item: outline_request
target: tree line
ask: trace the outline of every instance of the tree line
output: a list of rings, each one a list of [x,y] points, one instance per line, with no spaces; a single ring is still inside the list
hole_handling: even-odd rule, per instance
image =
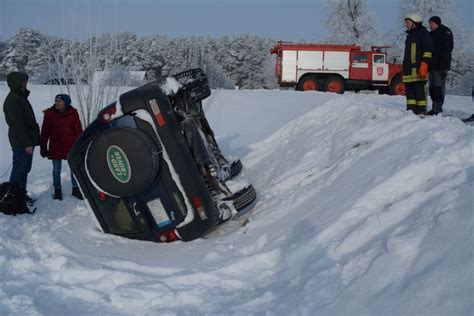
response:
[[[42,83],[53,77],[76,77],[78,71],[86,79],[89,70],[97,71],[122,69],[136,71],[146,71],[148,81],[152,81],[190,68],[201,67],[206,71],[212,88],[221,88],[268,89],[276,87],[276,80],[273,70],[273,60],[269,49],[275,44],[275,40],[248,34],[216,38],[206,37],[181,37],[173,38],[163,35],[146,36],[140,37],[132,33],[107,33],[92,37],[83,42],[69,40],[43,34],[35,29],[24,28],[5,42],[0,42],[0,72],[23,71],[29,75],[32,82]]]

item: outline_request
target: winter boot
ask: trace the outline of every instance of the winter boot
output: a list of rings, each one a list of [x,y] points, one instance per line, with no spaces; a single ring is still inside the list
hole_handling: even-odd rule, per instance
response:
[[[73,187],[72,191],[72,195],[77,198],[77,199],[82,200],[84,199],[78,187]]]
[[[55,189],[54,192],[53,199],[56,200],[61,200],[63,199],[62,192],[61,188],[57,189]]]
[[[437,112],[433,110],[431,110],[425,115],[430,116],[434,116],[441,115],[439,114],[443,112],[444,111]]]
[[[474,114],[469,117],[465,119],[462,119],[463,122],[470,122],[474,121]]]

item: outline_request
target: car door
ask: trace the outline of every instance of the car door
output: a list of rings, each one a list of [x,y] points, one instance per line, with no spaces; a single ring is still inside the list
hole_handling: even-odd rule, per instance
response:
[[[388,81],[388,65],[386,62],[386,56],[383,54],[373,54],[372,59],[372,80],[375,81]]]
[[[352,53],[350,72],[350,79],[353,80],[371,80],[371,75],[372,71],[369,68],[369,57],[367,53],[362,52]]]

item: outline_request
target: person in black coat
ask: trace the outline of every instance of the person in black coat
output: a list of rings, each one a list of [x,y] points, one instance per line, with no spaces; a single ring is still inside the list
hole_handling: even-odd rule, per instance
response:
[[[429,76],[429,91],[432,102],[432,110],[428,111],[428,115],[436,115],[444,111],[442,107],[444,103],[445,93],[445,86],[447,73],[450,69],[451,63],[451,54],[454,44],[453,35],[450,29],[441,23],[441,19],[437,16],[434,16],[429,19],[429,27],[431,31],[430,33],[433,43],[433,53]]]
[[[7,75],[7,81],[10,91],[4,102],[3,109],[8,127],[8,135],[13,153],[13,165],[10,178],[10,182],[15,183],[21,186],[26,190],[28,174],[31,170],[34,147],[40,145],[40,137],[39,128],[31,105],[28,99],[30,92],[27,88],[28,77],[25,73],[17,72],[12,72]],[[31,198],[27,197],[27,200]]]

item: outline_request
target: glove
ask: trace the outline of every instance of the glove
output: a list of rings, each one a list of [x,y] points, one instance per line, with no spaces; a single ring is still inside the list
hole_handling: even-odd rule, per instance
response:
[[[44,158],[48,158],[49,154],[49,151],[45,149],[41,149],[40,151],[40,155]]]
[[[418,77],[421,79],[426,79],[428,72],[428,64],[425,62],[421,62],[418,71]]]

